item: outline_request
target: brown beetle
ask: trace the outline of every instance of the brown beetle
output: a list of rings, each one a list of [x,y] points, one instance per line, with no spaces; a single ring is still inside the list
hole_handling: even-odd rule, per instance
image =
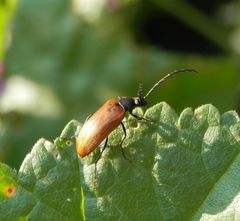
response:
[[[110,99],[105,103],[93,114],[88,117],[82,127],[77,137],[76,142],[76,148],[77,152],[81,157],[85,157],[97,148],[104,139],[106,139],[105,143],[96,161],[97,162],[100,158],[104,150],[107,145],[108,139],[108,135],[117,127],[121,124],[124,133],[120,145],[123,155],[126,159],[122,146],[123,141],[126,137],[126,130],[124,125],[122,121],[125,116],[126,112],[127,112],[138,120],[146,119],[140,116],[138,116],[132,113],[133,109],[137,107],[145,106],[147,105],[146,98],[162,83],[168,78],[178,73],[183,72],[197,72],[193,69],[180,69],[172,72],[168,74],[157,82],[148,92],[145,96],[142,96],[142,86],[140,83],[138,90],[138,97],[129,97],[131,98],[124,97],[117,99]]]

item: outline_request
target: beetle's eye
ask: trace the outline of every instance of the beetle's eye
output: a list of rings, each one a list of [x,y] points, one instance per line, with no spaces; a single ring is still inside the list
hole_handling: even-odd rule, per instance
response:
[[[140,101],[139,99],[135,99],[135,105],[139,105]]]

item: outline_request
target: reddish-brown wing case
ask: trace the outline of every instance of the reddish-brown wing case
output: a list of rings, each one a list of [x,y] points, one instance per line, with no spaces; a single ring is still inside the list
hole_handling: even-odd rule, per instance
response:
[[[118,104],[118,100],[116,99],[110,99],[102,106],[88,119],[86,121],[81,129],[76,141],[76,147],[77,153],[81,156],[79,157],[84,157],[96,149],[103,140],[121,123],[125,115],[125,110]]]

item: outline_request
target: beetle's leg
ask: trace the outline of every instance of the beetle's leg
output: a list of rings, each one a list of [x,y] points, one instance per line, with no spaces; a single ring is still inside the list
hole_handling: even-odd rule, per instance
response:
[[[100,152],[100,153],[96,159],[95,162],[96,165],[97,163],[101,157],[101,156],[107,145],[108,141],[108,136],[105,141],[104,145],[101,151]]]
[[[146,120],[144,121],[149,122],[156,123],[156,121],[150,118],[145,118],[141,116],[135,115],[137,114],[133,114],[131,111],[129,114],[138,120]]]
[[[123,130],[123,135],[120,143],[121,151],[123,156],[126,160],[130,161],[126,156],[126,155],[122,146],[123,143],[126,138],[127,134],[126,133],[126,129],[123,123],[121,121],[121,125]]]
[[[134,114],[130,112],[131,113],[129,114],[138,120],[142,120],[149,121],[149,120],[145,118]]]
[[[100,153],[96,159],[95,162],[95,176],[97,173],[96,174],[97,169],[97,163],[101,157],[103,152],[105,149],[107,145],[108,141],[108,136],[105,141],[104,145],[101,151],[100,152]]]

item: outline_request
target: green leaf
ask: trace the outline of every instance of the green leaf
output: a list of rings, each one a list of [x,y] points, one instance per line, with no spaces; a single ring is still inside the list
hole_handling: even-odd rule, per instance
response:
[[[240,127],[239,118],[235,112],[227,112],[221,116],[216,108],[211,105],[205,105],[193,111],[189,107],[181,113],[180,117],[165,103],[160,103],[148,109],[145,114],[145,118],[151,119],[151,122],[138,122],[130,117],[126,123],[127,131],[127,138],[124,143],[124,151],[131,162],[124,159],[118,146],[122,132],[119,128],[110,137],[110,147],[106,149],[97,165],[97,175],[94,180],[94,166],[91,162],[90,157],[84,158],[83,164],[85,212],[87,220],[102,220],[106,221],[115,220],[127,221],[140,220],[170,220],[174,221],[179,220],[197,220],[210,220],[203,217],[217,216],[216,220],[226,220],[238,215],[237,210],[239,202],[240,181],[238,172],[240,168],[239,159],[239,141]],[[92,153],[93,160],[97,153]],[[141,111],[137,109],[139,116]]]
[[[130,116],[124,120],[127,131],[127,137],[123,144],[124,151],[129,161],[123,158],[119,145],[122,134],[120,127],[112,132],[109,138],[109,143],[97,165],[97,171],[95,171],[95,160],[100,151],[99,147],[85,158],[78,160],[74,145],[70,138],[78,133],[81,125],[76,121],[71,121],[64,129],[60,136],[52,143],[41,138],[33,148],[30,154],[26,156],[18,174],[7,166],[3,164],[0,165],[1,192],[0,199],[0,220],[76,220],[113,221],[118,220],[122,221],[149,220],[158,221],[239,220],[240,180],[240,158],[239,154],[240,130],[239,116],[232,110],[221,115],[213,105],[204,105],[194,110],[187,108],[178,116],[168,104],[162,102],[148,109],[145,113],[139,108],[135,110],[136,114],[145,116],[149,121],[138,121]]]
[[[68,142],[63,142],[61,137],[56,139],[54,143],[52,143],[42,138],[34,146],[30,154],[28,154],[22,164],[17,176],[14,177],[14,172],[10,168],[3,164],[1,164],[0,171],[1,184],[0,186],[2,193],[0,200],[0,220],[68,220],[84,220],[82,190],[80,181],[80,177],[78,159],[72,144]],[[11,184],[15,189],[15,194],[7,197],[3,190]],[[74,121],[69,123],[74,125]]]
[[[216,186],[212,189],[195,216],[193,220],[197,221],[198,220],[204,221],[207,220],[217,221],[220,220],[240,220],[239,206],[240,206],[239,182],[240,178],[239,167],[240,169],[240,155],[238,154],[232,162],[230,166],[216,184]]]

